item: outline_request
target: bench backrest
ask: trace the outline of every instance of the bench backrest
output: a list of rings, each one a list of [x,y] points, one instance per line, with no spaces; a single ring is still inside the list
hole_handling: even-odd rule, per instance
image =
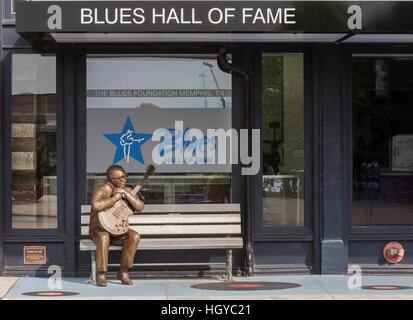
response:
[[[147,204],[142,212],[129,217],[129,221],[130,227],[138,232],[144,237],[162,236],[175,237],[179,236],[186,237],[211,235],[209,236],[224,235],[230,237],[241,235],[240,204],[164,204],[160,205],[156,204]],[[90,205],[81,205],[81,236],[88,235],[89,225]]]

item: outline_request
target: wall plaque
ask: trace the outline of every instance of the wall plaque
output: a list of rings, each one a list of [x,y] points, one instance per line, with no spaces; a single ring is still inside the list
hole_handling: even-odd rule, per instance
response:
[[[12,170],[36,170],[36,153],[34,152],[24,152],[20,151],[18,152],[12,152]]]
[[[12,137],[15,138],[35,138],[36,136],[36,124],[32,123],[12,123]]]
[[[46,246],[24,246],[24,264],[46,264]]]

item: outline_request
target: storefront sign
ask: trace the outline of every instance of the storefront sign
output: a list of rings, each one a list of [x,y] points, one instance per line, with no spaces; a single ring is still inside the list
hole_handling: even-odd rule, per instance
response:
[[[262,32],[266,33],[287,32],[377,32],[384,33],[391,32],[410,33],[413,28],[413,22],[411,18],[413,11],[413,3],[409,1],[24,1],[18,0],[16,6],[16,28],[18,33],[63,32],[125,32],[129,33],[160,32]]]
[[[24,246],[24,264],[46,264],[46,246]]]
[[[110,98],[113,97],[167,97],[165,98],[173,97],[177,98],[182,97],[231,97],[231,90],[225,89],[226,90],[210,89],[99,89],[97,90],[87,90],[87,97],[97,98],[106,97]]]

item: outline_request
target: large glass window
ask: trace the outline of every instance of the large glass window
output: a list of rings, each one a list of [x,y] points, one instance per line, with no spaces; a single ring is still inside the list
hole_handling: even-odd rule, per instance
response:
[[[12,155],[11,159],[12,167],[12,228],[57,228],[57,190],[56,167],[56,61],[55,56],[45,56],[38,54],[12,54],[12,89],[11,112],[12,119],[11,146]]]
[[[87,59],[87,200],[90,201],[93,190],[106,181],[105,171],[112,164],[118,164],[126,169],[129,186],[135,186],[142,177],[147,164],[154,163],[154,156],[167,158],[164,164],[156,165],[156,174],[148,179],[144,189],[145,203],[222,203],[231,201],[231,164],[211,164],[205,150],[217,147],[215,142],[207,138],[207,129],[229,129],[231,125],[231,75],[220,70],[217,64],[216,55],[140,55],[127,56],[89,55]],[[188,163],[179,156],[190,150],[195,154],[195,144],[203,154],[196,153],[196,163]],[[189,142],[183,139],[189,129],[199,129],[203,136]],[[152,134],[158,129],[163,129],[164,136],[160,141],[154,138]]]
[[[263,92],[263,129],[262,133],[263,139],[263,226],[304,226],[304,220],[304,60],[302,54],[285,54],[281,55],[269,54],[264,54],[262,60],[263,70],[262,74]]]
[[[353,225],[365,226],[372,225],[413,225],[413,77],[413,56],[403,55],[379,56],[363,56],[355,55],[353,59],[353,194]]]

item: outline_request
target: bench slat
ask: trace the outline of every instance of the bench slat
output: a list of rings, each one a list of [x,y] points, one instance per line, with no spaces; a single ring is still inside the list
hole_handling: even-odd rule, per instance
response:
[[[189,214],[185,215],[177,215],[173,214],[165,215],[141,215],[133,215],[129,217],[129,225],[140,224],[153,224],[151,225],[160,224],[183,224],[220,223],[240,223],[241,219],[239,214],[227,214],[223,215],[219,214],[209,214],[193,215]],[[88,225],[90,220],[90,215],[83,215],[81,218],[82,225]]]
[[[142,213],[205,213],[223,213],[240,212],[240,204],[236,203],[230,203],[224,204],[215,203],[211,204],[148,204],[144,206]],[[84,214],[90,213],[90,205],[81,205],[81,213]]]
[[[187,239],[183,238],[175,239],[170,239],[166,238],[160,239],[141,239],[138,250],[149,250],[182,249],[212,249],[235,248],[243,248],[243,242],[242,238],[238,237],[236,238],[195,238]],[[88,251],[95,250],[96,247],[94,242],[89,239],[84,239],[80,241],[80,251]],[[109,250],[120,250],[122,246],[110,246]]]
[[[241,234],[241,225],[233,225],[164,225],[150,226],[144,225],[136,226],[136,225],[129,227],[143,235],[178,235],[201,234]],[[81,235],[87,235],[89,231],[89,226],[81,226]]]

